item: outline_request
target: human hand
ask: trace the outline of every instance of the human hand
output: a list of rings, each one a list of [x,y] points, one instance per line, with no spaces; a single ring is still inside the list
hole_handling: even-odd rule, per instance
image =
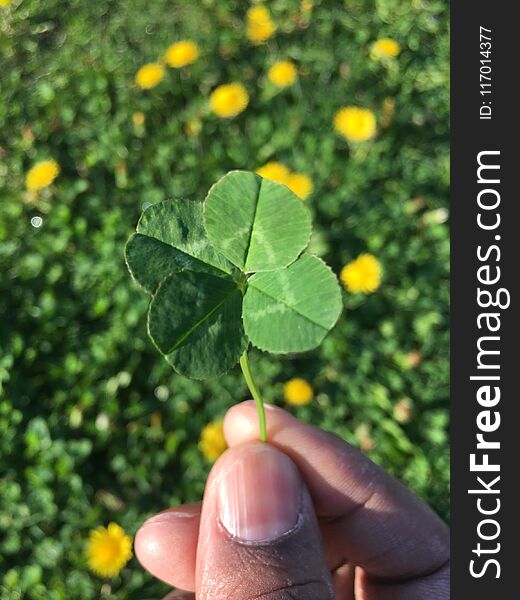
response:
[[[145,522],[136,535],[135,550],[142,565],[158,578],[187,592],[175,591],[167,599],[233,600],[447,600],[449,596],[449,532],[445,524],[421,501],[397,481],[356,450],[335,436],[299,421],[282,409],[266,406],[269,444],[257,442],[258,428],[257,414],[253,401],[231,407],[225,418],[224,429],[229,448],[214,465],[207,482],[203,503],[186,505],[162,512]]]

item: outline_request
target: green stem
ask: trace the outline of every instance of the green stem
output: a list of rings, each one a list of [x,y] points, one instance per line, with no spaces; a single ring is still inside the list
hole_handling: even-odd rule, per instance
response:
[[[259,419],[259,432],[261,442],[267,442],[266,422],[264,405],[263,400],[257,388],[251,373],[248,359],[247,350],[245,350],[240,359],[240,365],[247,385],[254,399],[258,413]]]

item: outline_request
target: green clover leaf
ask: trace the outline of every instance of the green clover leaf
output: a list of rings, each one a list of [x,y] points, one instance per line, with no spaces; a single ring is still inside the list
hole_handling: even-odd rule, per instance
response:
[[[203,224],[201,203],[187,200],[175,200],[158,203],[147,208],[143,213],[138,223],[135,234],[130,237],[125,249],[125,257],[128,268],[134,279],[149,293],[153,293],[161,281],[168,275],[185,269],[190,271],[211,273],[217,276],[225,276],[231,274],[235,269],[227,259],[214,249],[207,237]]]
[[[340,290],[335,276],[328,266],[318,257],[305,253],[287,268],[256,274],[249,278],[244,300],[243,317],[245,332],[252,344],[260,349],[274,353],[303,352],[314,348],[319,345],[329,331],[335,324],[341,312],[342,303]]]
[[[247,349],[248,341],[244,334],[241,317],[242,309],[242,293],[234,281],[205,273],[183,271],[169,276],[161,283],[150,305],[148,317],[148,331],[156,346],[178,373],[197,379],[203,379],[222,374],[238,362],[242,353]]]
[[[185,200],[161,202],[146,209],[126,246],[125,257],[130,274],[151,296],[148,317],[148,332],[155,345],[178,373],[198,379],[220,375],[240,362],[246,380],[259,409],[261,438],[265,440],[266,434],[262,400],[252,377],[247,358],[247,347],[251,344],[262,350],[276,353],[303,352],[318,346],[337,321],[342,309],[340,289],[335,275],[321,259],[304,251],[310,240],[311,222],[309,211],[287,187],[246,171],[232,171],[213,185],[203,203]]]
[[[240,270],[246,273],[269,271],[287,266],[293,262],[309,243],[311,232],[311,220],[309,212],[298,197],[285,186],[263,178],[253,173],[241,171],[232,171],[223,177],[210,189],[204,204],[204,223],[209,238],[215,247]]]

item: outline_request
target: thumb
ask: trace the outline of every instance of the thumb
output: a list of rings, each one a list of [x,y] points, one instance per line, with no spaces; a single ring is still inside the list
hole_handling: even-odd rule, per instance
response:
[[[272,446],[258,442],[247,442],[230,448],[213,467],[205,490],[197,552],[196,585],[197,600],[284,600],[332,600],[334,595],[329,572],[324,555],[319,530],[310,497],[302,478],[291,459]]]

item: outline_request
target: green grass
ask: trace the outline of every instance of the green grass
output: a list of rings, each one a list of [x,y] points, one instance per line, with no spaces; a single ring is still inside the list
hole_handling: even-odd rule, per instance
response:
[[[196,445],[203,426],[249,395],[238,368],[226,376],[202,383],[176,376],[148,339],[145,329],[147,299],[127,275],[122,251],[144,204],[174,197],[200,199],[214,180],[232,168],[254,170],[271,159],[312,176],[315,191],[308,201],[316,231],[310,247],[338,272],[362,251],[375,254],[385,268],[382,287],[372,295],[343,294],[345,308],[339,323],[318,350],[299,356],[275,357],[252,352],[251,366],[265,400],[283,405],[282,384],[291,377],[302,376],[312,384],[318,401],[293,411],[303,419],[334,431],[356,446],[363,437],[370,457],[399,477],[447,519],[449,472],[448,441],[448,307],[449,229],[444,222],[449,190],[449,61],[448,8],[442,0],[317,1],[308,25],[297,18],[299,1],[275,0],[269,3],[279,31],[266,45],[253,47],[244,36],[245,2],[153,0],[59,1],[15,0],[9,9],[0,9],[0,274],[0,597],[58,600],[99,598],[102,582],[87,571],[82,550],[90,528],[115,520],[132,535],[145,517],[168,505],[200,498],[208,468]],[[184,73],[169,69],[164,82],[144,93],[132,84],[136,69],[161,55],[169,44],[184,37],[198,41],[203,57]],[[332,116],[343,105],[370,107],[378,116],[379,132],[374,140],[352,148],[332,130]],[[167,588],[148,577],[133,559],[103,593],[109,598],[160,598]],[[245,84],[252,99],[246,111],[229,122],[209,113],[207,98],[216,85],[236,80]],[[37,159],[55,158],[63,170],[53,186],[34,203],[24,191],[24,174]],[[273,96],[265,81],[266,69],[278,58],[292,58],[300,68],[299,84]],[[387,35],[399,41],[403,52],[386,65],[369,59],[370,43]],[[413,419],[404,424],[395,420],[394,405],[405,397],[413,403]],[[387,127],[381,127],[387,97],[395,100],[395,114]],[[133,113],[145,113],[145,127],[134,127]],[[410,365],[409,352],[421,352],[420,365]],[[44,219],[40,229],[29,224],[34,215]]]

